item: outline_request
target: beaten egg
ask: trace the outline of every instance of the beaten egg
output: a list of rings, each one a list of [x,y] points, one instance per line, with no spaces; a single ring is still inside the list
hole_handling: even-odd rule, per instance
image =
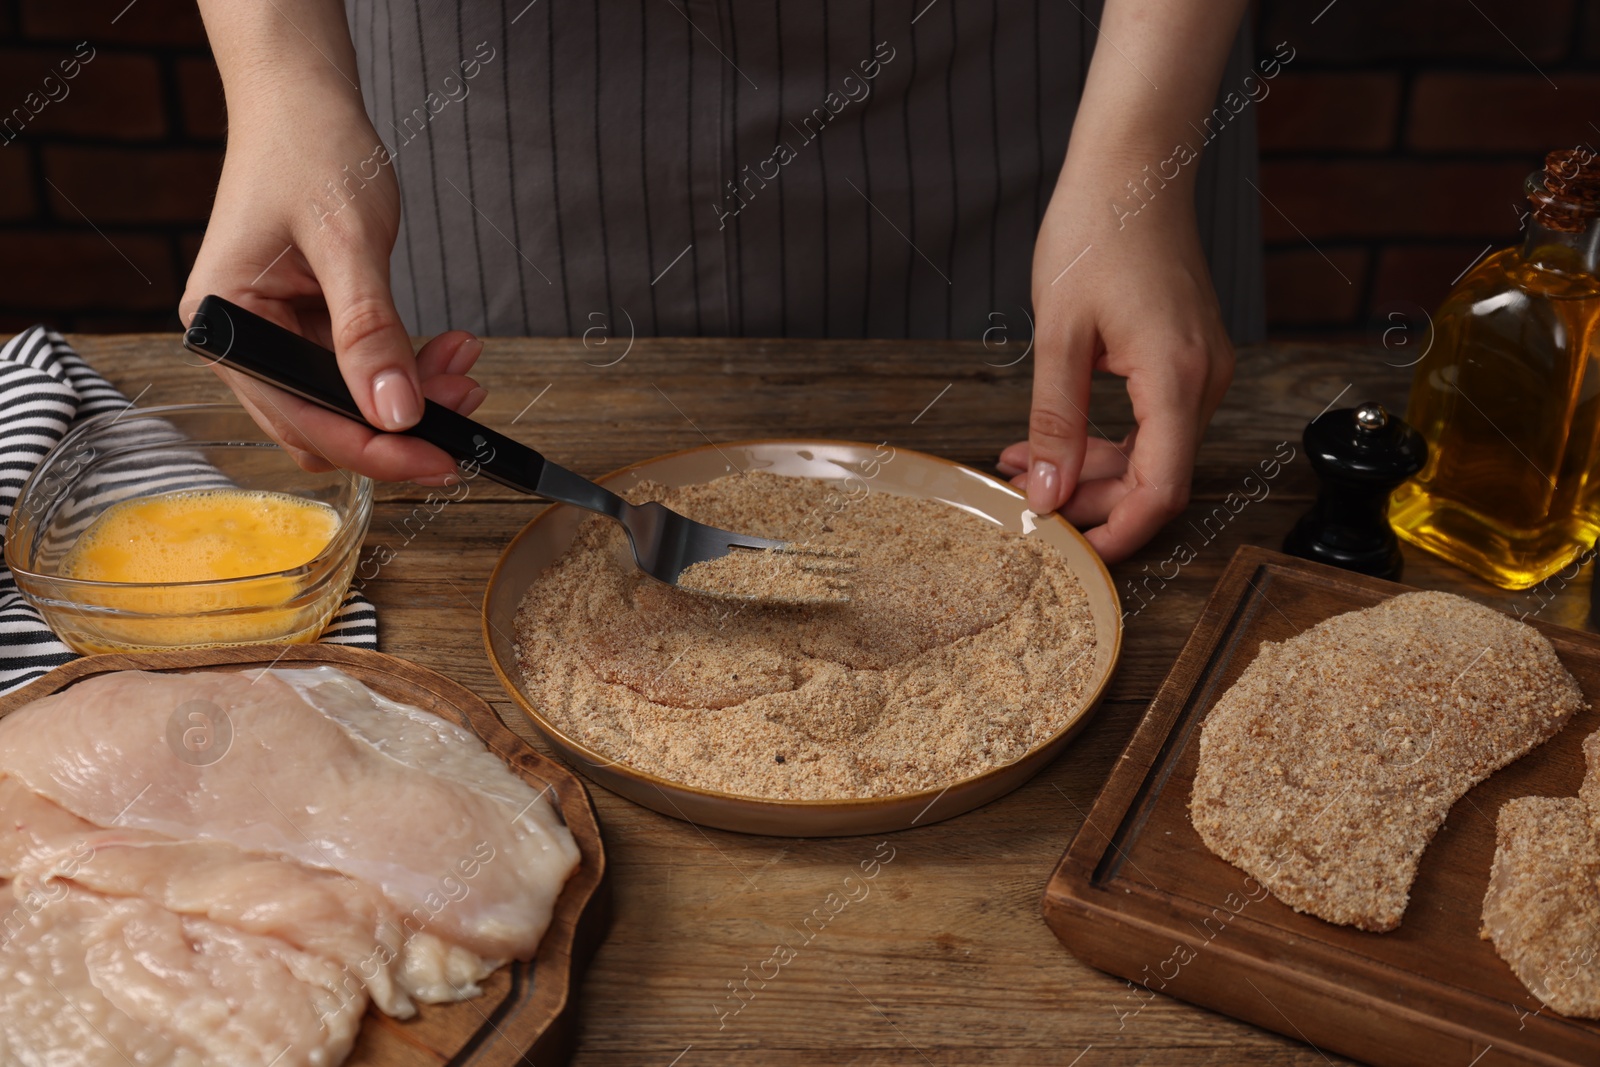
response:
[[[75,579],[132,583],[196,582],[262,575],[300,567],[317,557],[337,533],[340,519],[334,508],[294,495],[264,491],[226,489],[176,492],[124,501],[106,510],[75,543],[61,563],[61,575]]]
[[[209,489],[165,493],[123,501],[105,510],[63,556],[57,572],[66,579],[111,583],[93,596],[93,601],[117,612],[116,616],[85,616],[73,643],[86,651],[111,651],[131,648],[235,644],[266,640],[313,641],[342,598],[343,583],[322,590],[312,576],[293,573],[318,559],[340,531],[341,517],[334,508],[304,497],[261,490]]]

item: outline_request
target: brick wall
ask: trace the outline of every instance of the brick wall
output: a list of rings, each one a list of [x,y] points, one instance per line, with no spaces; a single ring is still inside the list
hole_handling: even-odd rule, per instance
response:
[[[221,90],[193,0],[5,0],[0,5],[0,328],[10,330],[43,320],[69,330],[93,331],[176,329],[176,302],[204,227],[220,166],[224,129]]]
[[[1260,107],[1262,209],[1267,255],[1269,321],[1273,335],[1371,336],[1389,311],[1413,304],[1432,309],[1484,249],[1515,243],[1522,209],[1521,182],[1550,148],[1600,142],[1600,1],[1566,0],[1261,0],[1257,41],[1264,48],[1288,39],[1298,52]]]
[[[1483,248],[1515,240],[1520,183],[1547,148],[1600,138],[1600,0],[1266,0],[1255,15],[1262,52],[1287,39],[1298,53],[1259,104],[1270,324],[1275,335],[1365,336],[1388,308],[1408,301],[1431,308]],[[0,120],[29,99],[49,99],[15,139],[0,125],[0,330],[44,320],[78,332],[175,329],[175,304],[204,227],[221,157],[224,127],[221,93],[192,0],[0,0]]]

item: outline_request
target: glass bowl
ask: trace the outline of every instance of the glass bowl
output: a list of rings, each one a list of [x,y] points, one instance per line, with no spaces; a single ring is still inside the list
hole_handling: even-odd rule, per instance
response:
[[[82,653],[314,641],[346,596],[372,512],[372,482],[346,471],[306,473],[237,406],[220,403],[134,409],[93,417],[70,431],[25,482],[6,528],[4,559],[20,590],[62,640]],[[60,566],[78,538],[107,509],[124,501],[178,491],[225,488],[276,492],[300,497],[332,507],[340,521],[331,542],[311,561],[295,568],[244,577],[206,581],[134,583],[87,580],[63,576]]]

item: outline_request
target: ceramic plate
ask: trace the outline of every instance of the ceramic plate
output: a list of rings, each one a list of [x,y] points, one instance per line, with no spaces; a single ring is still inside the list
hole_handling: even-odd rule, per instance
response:
[[[1016,789],[1056,757],[1094,709],[1118,660],[1122,634],[1120,605],[1106,567],[1079,532],[1055,515],[1037,519],[1032,533],[1063,553],[1088,596],[1097,638],[1094,668],[1086,695],[1070,710],[1065,726],[1022,758],[938,789],[891,796],[838,800],[775,800],[728,794],[678,783],[619,764],[565,734],[544,716],[536,701],[523,689],[513,647],[514,617],[527,588],[568,546],[586,513],[563,505],[547,508],[516,536],[503,553],[490,582],[484,604],[484,634],[491,661],[507,691],[551,745],[574,767],[607,788],[662,814],[732,831],[801,837],[869,834],[925,825],[963,813]],[[833,481],[849,492],[850,484],[865,482],[871,491],[936,500],[990,520],[1008,531],[1023,533],[1024,497],[1009,485],[968,467],[931,455],[900,449],[885,463],[888,447],[840,441],[764,440],[707,446],[650,459],[598,479],[623,495],[645,479],[673,487],[703,483],[742,470]]]

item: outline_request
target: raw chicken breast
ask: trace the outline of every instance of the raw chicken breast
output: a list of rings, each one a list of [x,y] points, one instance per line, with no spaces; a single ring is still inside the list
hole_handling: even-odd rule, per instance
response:
[[[343,968],[342,985],[361,989],[386,1013],[404,1019],[416,1014],[412,998],[427,1002],[453,1001],[482,991],[476,983],[499,966],[426,933],[407,938],[392,907],[375,889],[340,874],[311,868],[277,857],[246,853],[222,842],[180,842],[143,830],[101,830],[31,792],[15,779],[0,778],[0,811],[16,833],[0,833],[0,877],[13,878],[22,892],[58,893],[51,880],[62,880],[109,897],[141,897],[180,915],[204,917],[250,934],[276,937],[301,950],[333,960]]]
[[[189,840],[222,843],[346,875],[378,889],[397,915],[405,938],[427,934],[490,960],[532,956],[549,923],[555,899],[579,860],[574,840],[545,798],[486,752],[472,734],[423,712],[384,701],[332,668],[292,672],[163,674],[125,671],[87,679],[0,719],[0,771],[88,822]],[[179,758],[167,740],[168,724],[180,707],[198,703],[224,712],[232,727],[232,746],[219,760],[203,766]],[[474,969],[440,957],[432,977],[446,979]]]
[[[350,1052],[368,999],[393,1016],[414,1015],[416,1002],[455,1001],[481,992],[477,983],[508,957],[532,957],[563,884],[579,861],[576,846],[552,805],[458,726],[371,692],[339,671],[174,674],[127,672],[91,678],[0,719],[0,1067],[211,1067],[334,1067]],[[173,737],[198,712],[231,726],[231,745],[203,762]]]
[[[17,879],[25,870],[46,864],[63,867],[88,856],[91,850],[82,839],[99,828],[38,796],[17,780],[0,775],[0,880]]]
[[[330,666],[307,669],[276,669],[270,673],[297,691],[305,701],[359,739],[403,765],[443,778],[512,806],[531,825],[549,834],[565,834],[564,828],[549,803],[526,807],[537,794],[475,735],[461,726],[413,706],[390,700]]]
[[[68,898],[64,889],[53,899],[37,896],[11,900],[7,890],[0,902],[7,911],[0,947],[0,1062],[10,1067],[144,1067],[205,1067],[199,1056],[150,1031],[105,1000],[89,979],[82,927],[94,914],[87,897]]]
[[[28,1067],[168,1067],[275,1064],[279,1067],[332,1067],[349,1054],[366,1000],[341,994],[338,966],[272,939],[245,934],[202,919],[181,918],[142,899],[109,899],[56,883],[48,896],[37,897],[0,946],[0,1062]]]

